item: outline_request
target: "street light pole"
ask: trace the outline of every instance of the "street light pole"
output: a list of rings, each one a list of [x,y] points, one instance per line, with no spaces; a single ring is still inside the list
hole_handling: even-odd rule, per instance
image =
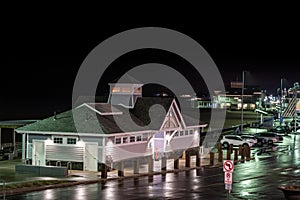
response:
[[[241,133],[243,133],[243,114],[244,100],[244,87],[245,83],[243,82],[245,82],[245,78],[244,73],[245,73],[243,69],[242,74],[242,91],[241,104],[242,108],[241,106]]]

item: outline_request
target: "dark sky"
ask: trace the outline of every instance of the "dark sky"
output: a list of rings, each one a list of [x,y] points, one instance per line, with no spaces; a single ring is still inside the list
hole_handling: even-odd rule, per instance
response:
[[[154,26],[169,28],[179,31],[191,37],[200,43],[212,57],[219,69],[226,84],[232,80],[241,79],[242,70],[248,70],[251,74],[246,82],[259,85],[270,93],[274,93],[280,85],[280,77],[288,79],[285,83],[287,87],[296,81],[300,81],[300,62],[299,53],[300,41],[299,37],[300,33],[298,29],[299,24],[297,15],[276,15],[256,16],[257,12],[252,14],[257,17],[242,18],[234,15],[229,17],[221,15],[214,19],[197,16],[177,19],[171,18],[149,17],[144,20],[133,17],[128,20],[105,20],[103,16],[93,16],[93,22],[89,18],[73,17],[60,17],[20,16],[15,19],[9,20],[2,25],[1,47],[2,51],[0,85],[1,92],[0,97],[0,120],[41,118],[51,115],[54,111],[61,112],[71,108],[72,88],[78,70],[82,62],[91,50],[105,39],[122,31],[137,27]],[[117,77],[119,72],[126,71],[127,67],[149,62],[160,62],[174,66],[185,63],[174,55],[162,54],[156,51],[140,51],[125,56],[111,66],[109,77],[102,78],[104,82]],[[192,79],[196,79],[188,70],[182,73]]]

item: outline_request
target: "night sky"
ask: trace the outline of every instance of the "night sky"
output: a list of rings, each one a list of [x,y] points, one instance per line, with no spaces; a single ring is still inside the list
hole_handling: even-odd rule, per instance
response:
[[[176,20],[171,17],[162,19],[148,17],[145,21],[134,17],[129,20],[116,20],[106,21],[103,16],[93,16],[93,23],[89,18],[73,17],[60,18],[35,16],[29,17],[20,16],[14,20],[7,21],[2,27],[2,39],[1,46],[2,52],[0,86],[1,90],[0,99],[0,120],[23,119],[38,119],[52,115],[54,111],[61,112],[71,108],[72,102],[72,88],[78,70],[84,59],[92,49],[105,39],[120,32],[133,28],[149,26],[165,27],[179,31],[193,38],[203,46],[216,63],[226,84],[233,80],[241,80],[242,70],[248,70],[251,75],[246,80],[246,84],[259,85],[269,93],[275,94],[277,89],[280,85],[280,78],[286,78],[285,86],[289,87],[296,81],[300,81],[300,60],[299,56],[300,36],[298,16],[283,16],[279,14],[240,19],[240,15],[228,17],[220,16],[213,20],[208,18],[196,17]],[[190,73],[188,63],[174,55],[156,50],[144,50],[130,53],[123,56],[113,63],[100,84],[99,95],[106,95],[105,85],[111,80],[115,79],[131,67],[148,62],[159,62],[179,69],[180,65],[187,67],[180,72],[194,83],[199,79]],[[203,94],[198,86],[199,95]]]

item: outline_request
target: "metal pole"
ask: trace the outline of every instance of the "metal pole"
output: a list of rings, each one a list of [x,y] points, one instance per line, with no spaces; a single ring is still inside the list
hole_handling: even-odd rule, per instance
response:
[[[294,131],[296,134],[297,130],[297,119],[296,121],[297,115],[297,108],[296,110],[297,106],[297,89],[296,86],[294,90],[296,91],[294,91],[295,99],[295,105],[294,120]]]
[[[280,120],[279,118],[280,122],[280,127],[282,124],[282,119],[281,121],[282,115],[282,97],[283,93],[282,89],[283,85],[282,87],[283,83],[283,79],[281,77],[280,86]]]
[[[245,79],[244,75],[244,71],[242,71],[242,97],[241,102],[242,100],[241,105],[242,105],[241,112],[241,132],[243,135],[243,114],[244,100],[244,84],[245,86],[244,82],[245,80],[243,79]]]

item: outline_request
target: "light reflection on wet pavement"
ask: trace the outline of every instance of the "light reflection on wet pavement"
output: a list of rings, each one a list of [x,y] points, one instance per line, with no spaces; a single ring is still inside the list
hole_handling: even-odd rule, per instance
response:
[[[52,189],[15,196],[9,196],[5,199],[30,199],[34,200],[47,199],[76,199],[80,200],[89,199],[180,199],[227,199],[227,191],[224,189],[223,168],[201,168],[203,169],[176,173],[169,173],[162,175],[147,176],[120,180],[108,181],[105,183],[86,185],[81,185],[65,188]],[[299,145],[300,135],[284,136],[284,142],[276,144],[273,148],[267,149],[265,153],[257,154],[258,150],[254,148],[252,152],[256,154],[255,159],[244,163],[240,163],[235,166],[233,177],[233,189],[229,195],[229,199],[285,199],[283,194],[277,187],[283,184],[296,184],[300,185],[300,147]]]

